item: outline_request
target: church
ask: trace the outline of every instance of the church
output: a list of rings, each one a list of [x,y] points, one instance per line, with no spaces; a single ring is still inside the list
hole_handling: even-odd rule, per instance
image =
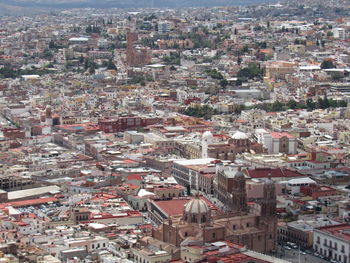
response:
[[[229,185],[230,192],[224,194],[224,189],[219,184],[225,182],[218,182],[218,190],[227,203],[227,210],[222,213],[213,214],[212,211],[204,200],[197,195],[184,205],[182,216],[171,216],[158,227],[153,229],[152,233],[152,237],[161,241],[174,245],[178,247],[182,245],[204,245],[202,244],[223,240],[229,240],[239,244],[245,245],[248,249],[260,252],[270,252],[276,249],[277,222],[276,211],[276,201],[275,186],[272,180],[268,179],[264,185],[264,198],[251,205],[247,206],[247,197],[245,187],[245,179],[244,175],[241,171],[237,171],[233,174],[233,170],[228,170],[223,173],[227,173],[226,177],[231,179]]]
[[[209,130],[203,133],[201,142],[202,158],[209,158],[207,157],[223,160],[227,160],[234,161],[237,154],[240,154],[245,152],[258,153],[263,153],[264,151],[263,145],[249,139],[248,135],[240,131],[236,131],[231,138],[226,141],[220,142],[215,142],[213,134]]]

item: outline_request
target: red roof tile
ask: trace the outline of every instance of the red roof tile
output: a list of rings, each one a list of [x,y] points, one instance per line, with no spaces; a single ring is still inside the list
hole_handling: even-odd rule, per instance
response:
[[[257,169],[247,170],[247,175],[252,178],[277,178],[282,177],[280,178],[287,177],[304,177],[306,176],[298,172],[287,169],[275,168],[274,169],[270,168],[255,168]]]

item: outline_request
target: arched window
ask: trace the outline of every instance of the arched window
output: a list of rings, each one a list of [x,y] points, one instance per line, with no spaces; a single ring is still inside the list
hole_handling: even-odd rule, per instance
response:
[[[193,222],[193,223],[197,222],[197,219],[195,215],[192,215],[192,219],[191,222]]]

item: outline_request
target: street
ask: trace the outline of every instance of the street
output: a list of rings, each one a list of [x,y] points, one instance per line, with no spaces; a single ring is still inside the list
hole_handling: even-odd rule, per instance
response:
[[[281,249],[281,247],[279,247],[278,252],[278,257],[285,260],[289,261],[293,263],[297,263],[301,262],[302,263],[306,262],[315,263],[329,263],[329,261],[322,259],[311,254],[304,254],[306,255],[300,254],[300,262],[299,259],[298,253],[299,253],[298,249],[293,249],[289,250],[285,249]]]

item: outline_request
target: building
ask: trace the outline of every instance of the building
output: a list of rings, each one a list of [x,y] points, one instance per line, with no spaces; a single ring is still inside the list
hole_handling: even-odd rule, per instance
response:
[[[236,183],[232,189],[235,193],[227,193],[227,196],[232,195],[231,207],[227,213],[214,215],[207,203],[198,196],[193,197],[190,201],[186,202],[182,209],[182,215],[169,216],[167,220],[163,221],[160,226],[152,231],[152,237],[161,241],[177,246],[184,243],[191,244],[201,244],[213,242],[221,240],[229,240],[246,246],[250,249],[260,252],[267,252],[276,250],[277,232],[276,203],[275,184],[270,180],[266,181],[264,189],[264,198],[258,202],[258,214],[249,212],[247,206],[246,199],[244,175],[239,171],[233,177]]]
[[[174,160],[171,173],[178,183],[184,186],[192,189],[196,189],[210,193],[212,192],[212,180],[211,176],[206,176],[209,174],[215,174],[215,163],[219,161],[212,158],[199,158],[201,159],[181,160]]]
[[[130,116],[126,117],[118,117],[110,119],[105,119],[99,120],[99,126],[102,131],[106,133],[111,133],[122,132],[128,130],[132,130],[145,127],[151,125],[160,123],[162,121],[160,118],[150,117],[149,118],[143,117]]]
[[[158,29],[158,33],[162,34],[167,33],[170,31],[171,27],[171,22],[167,21],[160,21],[157,23]]]
[[[262,145],[250,140],[246,134],[242,132],[238,131],[230,138],[229,138],[227,142],[214,143],[213,139],[213,135],[208,131],[203,134],[201,146],[202,146],[202,157],[207,157],[214,158],[222,160],[227,160],[234,161],[236,154],[240,154],[246,152],[263,153],[263,147]]]
[[[128,32],[127,35],[127,49],[126,53],[127,63],[128,66],[139,66],[149,64],[151,63],[151,52],[150,48],[146,47],[135,46],[135,43],[138,39],[138,34],[134,32]]]
[[[346,30],[343,28],[333,28],[332,30],[334,38],[341,39],[341,40],[345,40],[346,38]]]
[[[263,143],[264,145],[267,149],[269,154],[283,153],[288,154],[296,154],[297,152],[297,147],[298,143],[296,138],[292,135],[286,132],[270,132],[272,133],[263,134]]]
[[[329,259],[333,259],[339,262],[346,263],[350,262],[350,257],[349,259],[350,251],[350,224],[339,224],[337,225],[333,225],[321,227],[314,230],[313,247],[315,251]]]

